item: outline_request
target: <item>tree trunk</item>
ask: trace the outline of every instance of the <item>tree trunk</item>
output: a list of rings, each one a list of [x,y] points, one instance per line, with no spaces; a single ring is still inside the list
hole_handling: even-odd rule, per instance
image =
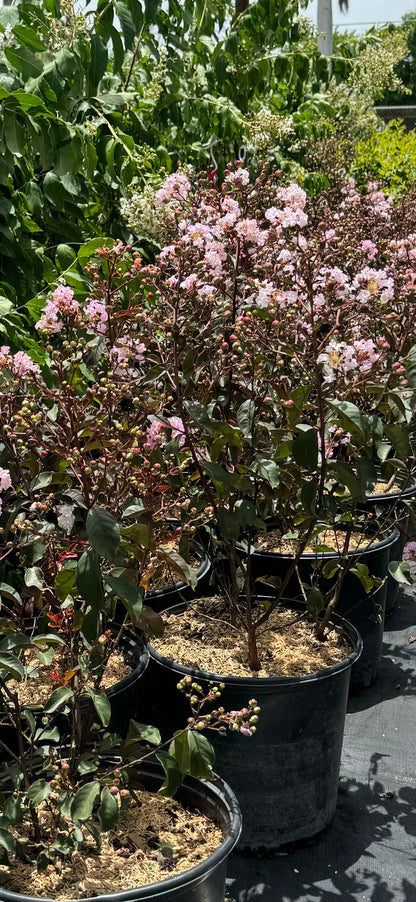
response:
[[[332,0],[318,0],[317,18],[318,38],[318,48],[321,53],[326,56],[331,56],[333,53],[333,34],[332,11]]]

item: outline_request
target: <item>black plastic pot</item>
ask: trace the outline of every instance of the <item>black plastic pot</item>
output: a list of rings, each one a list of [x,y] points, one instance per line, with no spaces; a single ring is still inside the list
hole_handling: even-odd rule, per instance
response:
[[[365,504],[360,503],[359,510],[372,515],[376,519],[380,518],[385,519],[391,514],[391,518],[398,533],[397,539],[392,545],[390,551],[390,561],[398,561],[402,559],[403,549],[410,536],[411,531],[412,519],[407,506],[412,499],[416,499],[416,479],[409,477],[406,483],[402,480],[400,491],[396,492],[369,496]],[[398,582],[389,574],[387,579],[386,596],[386,615],[390,615],[394,608],[398,590]]]
[[[376,679],[381,659],[387,588],[387,579],[391,548],[398,538],[398,531],[391,527],[388,533],[383,539],[375,541],[368,548],[352,550],[348,553],[348,557],[356,558],[368,567],[370,575],[384,580],[383,585],[367,594],[358,577],[349,570],[345,575],[336,609],[338,614],[348,619],[359,632],[363,641],[363,649],[361,657],[354,665],[351,676],[351,686],[369,686]],[[251,556],[251,573],[254,585],[260,577],[277,576],[283,581],[292,559],[290,554],[277,553],[255,550]],[[313,566],[316,562],[338,560],[337,552],[327,552],[316,554],[306,551],[301,557],[298,564],[299,575],[303,582],[310,583],[313,573]],[[285,590],[285,596],[299,598],[300,592],[298,580],[294,574]],[[318,585],[324,593],[328,591],[335,580],[321,578]],[[273,589],[268,587],[268,591],[273,595]],[[257,591],[262,583],[257,583]],[[273,529],[272,522],[269,529]]]
[[[141,682],[148,666],[149,656],[142,634],[126,628],[119,643],[126,662],[133,669],[126,677],[106,690],[111,709],[111,718],[107,729],[112,733],[116,733],[123,737],[127,734],[130,719],[134,718],[140,722],[146,722],[148,711],[147,693],[141,689]],[[87,744],[94,739],[89,729],[94,722],[99,720],[92,703],[90,699],[86,697],[81,704],[82,726],[84,740]],[[7,724],[0,726],[0,738],[14,753],[18,753],[16,730],[12,727]],[[63,714],[58,714],[55,720],[60,732],[61,737],[68,735],[70,728],[69,718]],[[33,706],[27,705],[32,711],[39,725],[41,727],[43,710],[40,706]],[[0,747],[0,761],[5,761],[9,757],[4,749]]]
[[[328,825],[334,814],[336,806],[343,735],[351,667],[360,655],[362,645],[360,637],[352,625],[335,615],[333,622],[351,646],[351,652],[346,659],[316,674],[292,678],[233,677],[207,673],[182,666],[162,656],[150,646],[150,670],[154,696],[158,701],[158,724],[166,736],[185,724],[190,712],[186,699],[176,688],[177,682],[189,673],[203,688],[211,679],[225,684],[220,701],[226,710],[238,710],[247,705],[248,700],[254,697],[261,708],[256,732],[251,738],[231,731],[224,738],[212,731],[206,733],[216,752],[215,770],[234,788],[243,816],[243,830],[239,848],[256,851],[277,849],[282,846],[312,837]],[[289,607],[304,611],[304,605],[295,602]]]
[[[147,709],[146,700],[140,690],[142,680],[149,662],[149,653],[141,634],[129,629],[125,629],[120,642],[120,649],[123,653],[126,663],[132,667],[132,671],[122,680],[106,690],[111,709],[111,717],[108,728],[109,732],[114,732],[124,737],[127,733],[129,722],[132,718],[142,721]]]
[[[195,809],[212,818],[222,828],[224,839],[220,846],[204,861],[189,870],[156,883],[141,887],[94,897],[94,902],[220,902],[223,902],[225,892],[226,860],[237,842],[241,829],[241,815],[236,797],[231,789],[219,779],[211,783],[187,776],[183,785],[174,797],[188,809]],[[150,762],[139,768],[140,777],[145,789],[156,792],[163,782],[163,775],[160,767]],[[0,894],[1,902],[39,902],[39,896],[34,897],[1,889]],[[91,900],[77,898],[74,902],[91,902]],[[42,897],[43,902],[55,902],[53,900]]]

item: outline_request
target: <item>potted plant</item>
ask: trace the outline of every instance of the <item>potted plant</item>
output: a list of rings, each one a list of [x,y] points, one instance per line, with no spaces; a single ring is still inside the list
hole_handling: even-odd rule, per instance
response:
[[[363,558],[365,548],[393,544],[395,533],[372,528],[363,542],[368,523],[360,507],[375,484],[374,454],[383,440],[409,428],[414,403],[411,381],[413,294],[386,319],[386,307],[394,288],[389,268],[400,267],[396,238],[411,232],[415,213],[398,211],[371,186],[361,196],[349,182],[341,198],[308,200],[304,191],[264,168],[253,182],[243,165],[229,169],[220,189],[208,178],[194,185],[180,172],[155,195],[159,209],[166,205],[168,241],[155,264],[142,268],[136,313],[159,386],[163,380],[164,403],[160,418],[177,416],[185,442],[175,452],[182,477],[182,495],[191,521],[206,515],[220,594],[208,615],[245,633],[250,679],[255,679],[261,665],[257,639],[270,625],[280,602],[293,580],[316,624],[316,636],[321,643],[348,576],[363,588],[369,619],[374,618],[374,602],[384,608],[388,555],[384,556],[384,572],[374,574]],[[272,824],[265,821],[257,836],[246,833],[242,840],[256,846],[275,845],[317,832],[334,811],[334,793],[323,818],[317,809],[293,829],[284,819],[299,808],[295,795],[293,806],[279,803],[285,781],[277,768],[268,773],[268,795],[275,810]],[[278,522],[283,538],[294,544],[272,598],[260,600],[251,580],[255,537],[265,533],[269,517]],[[289,738],[274,718],[275,730],[285,737],[287,757],[294,761],[293,737],[304,738],[305,724]],[[309,773],[307,761],[300,756],[296,779]],[[388,256],[389,264],[383,271],[376,269],[375,256]],[[308,547],[312,556],[307,573],[299,574]],[[362,536],[356,553],[350,554],[354,530]],[[303,793],[312,799],[317,788],[312,779]],[[315,703],[304,710],[320,711],[320,723],[330,720]],[[268,735],[264,753],[270,756],[271,739]],[[383,612],[376,632],[381,640]],[[253,766],[258,774],[262,767],[257,758]],[[339,757],[331,752],[331,766]],[[331,528],[332,538],[321,538]],[[204,633],[202,611],[199,632]]]
[[[132,720],[125,740],[108,730],[110,713],[105,696],[94,689],[96,721],[92,726],[93,743],[82,744],[76,726],[82,720],[84,682],[73,673],[44,700],[35,718],[32,707],[20,694],[21,682],[36,680],[36,667],[25,665],[23,655],[29,651],[40,661],[51,646],[64,642],[58,631],[36,636],[15,632],[1,639],[0,666],[0,691],[3,723],[11,725],[17,737],[16,747],[1,741],[9,757],[0,764],[0,790],[2,805],[0,832],[2,898],[16,902],[34,898],[33,891],[54,899],[85,899],[93,896],[111,902],[128,893],[130,898],[155,901],[162,891],[168,900],[191,898],[196,885],[213,902],[224,892],[226,858],[237,841],[241,826],[239,808],[231,790],[213,775],[214,751],[202,731],[253,730],[259,708],[253,698],[244,710],[227,713],[218,703],[222,689],[212,683],[207,692],[190,680],[182,681],[180,688],[187,696],[193,712],[184,730],[176,731],[169,742],[163,742],[157,729]],[[86,684],[95,685],[97,666],[93,651],[79,656],[78,673],[85,675]],[[72,729],[69,743],[59,715],[72,709]],[[166,801],[180,789],[178,802]],[[191,830],[189,837],[181,835],[188,822]],[[209,712],[203,709],[211,702]]]

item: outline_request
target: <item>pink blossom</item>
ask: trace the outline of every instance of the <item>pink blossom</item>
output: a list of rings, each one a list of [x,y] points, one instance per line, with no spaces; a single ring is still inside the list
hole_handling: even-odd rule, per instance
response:
[[[156,448],[166,444],[166,429],[170,428],[172,431],[172,438],[179,438],[179,445],[181,448],[184,444],[186,439],[183,421],[177,417],[169,417],[166,422],[155,420],[154,419],[146,432],[146,444],[153,450]]]
[[[181,447],[184,445],[186,438],[184,426],[182,419],[174,416],[167,419],[172,430],[172,438],[179,438],[179,446]]]
[[[37,329],[48,334],[56,334],[62,331],[63,326],[63,322],[58,319],[59,313],[58,307],[56,305],[52,300],[48,299],[46,303],[41,316],[36,325],[36,329]]]
[[[367,254],[368,258],[371,260],[373,260],[377,254],[377,248],[375,244],[370,240],[366,240],[362,242],[361,247],[362,251]]]
[[[19,351],[13,356],[12,365],[12,370],[15,375],[19,377],[23,377],[29,373],[40,373],[40,367],[32,361],[32,359],[24,351]]]
[[[405,544],[403,551],[403,560],[409,560],[416,561],[416,541],[412,541]]]
[[[155,193],[155,207],[165,207],[170,201],[177,201],[186,200],[188,194],[191,188],[191,185],[188,178],[184,174],[177,172],[168,176],[160,189]]]
[[[250,306],[256,306],[261,309],[266,309],[270,304],[276,289],[272,282],[267,282],[258,286],[258,292],[250,295],[246,300],[244,305],[247,307]]]
[[[250,178],[249,171],[244,168],[239,168],[234,171],[229,173],[225,177],[225,182],[235,187],[240,188],[247,186],[249,184]]]
[[[53,301],[60,311],[65,314],[74,315],[78,312],[79,306],[78,301],[74,300],[74,292],[68,285],[59,285],[52,295]]]
[[[189,290],[195,287],[195,283],[196,283],[198,279],[197,275],[194,273],[184,279],[180,284],[180,288],[184,290]]]
[[[279,200],[283,201],[292,211],[303,211],[305,207],[307,196],[305,191],[300,186],[295,183],[293,183],[286,188],[280,189],[278,196]]]
[[[156,420],[154,420],[149,427],[146,432],[146,444],[153,450],[158,447],[163,443],[163,429],[165,428],[165,424]]]
[[[89,324],[93,327],[95,332],[99,334],[104,334],[106,330],[106,324],[108,320],[108,313],[105,304],[102,303],[95,299],[91,299],[89,303],[84,309],[84,313],[89,321]]]
[[[295,227],[297,226],[301,228],[305,227],[308,222],[308,217],[306,213],[299,209],[294,210],[289,207],[282,211],[281,210],[280,218],[281,224],[283,228]]]
[[[357,300],[365,303],[371,299],[371,297],[378,296],[383,302],[394,299],[394,282],[393,278],[389,276],[385,270],[374,270],[367,266],[363,270],[356,275],[352,283],[352,288],[357,290]]]
[[[253,736],[252,731],[248,725],[246,724],[242,724],[239,728],[239,732],[243,735],[248,736]]]
[[[273,224],[277,221],[278,221],[279,213],[280,212],[277,207],[273,206],[273,207],[267,209],[265,213],[265,218]]]
[[[370,338],[366,340],[362,339],[353,341],[353,346],[355,351],[358,368],[360,372],[364,374],[370,371],[380,358],[380,354],[376,350],[376,346]]]
[[[211,274],[214,278],[221,276],[223,268],[223,263],[226,258],[226,250],[220,242],[212,242],[205,252],[204,261],[211,272]]]
[[[203,223],[199,222],[193,224],[189,224],[185,222],[179,226],[183,234],[183,239],[185,243],[189,243],[198,248],[203,250],[205,246],[211,244],[214,239],[213,233],[210,227]]]
[[[6,366],[10,364],[10,347],[8,346],[1,346],[0,349],[0,365],[2,366]]]
[[[0,467],[0,492],[4,491],[12,486],[11,476],[9,470]]]
[[[267,238],[267,234],[259,228],[255,219],[250,220],[246,219],[244,220],[240,220],[236,227],[236,232],[239,237],[242,238],[259,246],[263,246],[265,243]]]
[[[140,365],[144,363],[144,354],[146,347],[139,339],[135,339],[125,336],[117,339],[116,342],[110,350],[110,356],[115,373],[119,375],[127,370],[132,371],[128,366],[129,362]]]
[[[334,238],[336,237],[336,233],[334,229],[330,229],[326,231],[324,236],[326,241],[330,241]]]

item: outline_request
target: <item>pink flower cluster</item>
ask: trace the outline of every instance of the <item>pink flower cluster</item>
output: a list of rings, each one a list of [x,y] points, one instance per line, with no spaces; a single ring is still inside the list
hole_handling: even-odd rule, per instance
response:
[[[407,560],[416,561],[416,541],[409,541],[404,547],[402,556],[403,560]]]
[[[11,476],[9,470],[0,467],[0,493],[6,490],[12,486]],[[2,500],[0,497],[0,514],[2,509]]]
[[[336,381],[340,377],[346,378],[352,372],[359,374],[366,374],[371,371],[381,356],[372,339],[354,339],[349,343],[332,339],[328,343],[325,350],[320,353],[317,359],[317,363],[322,366],[324,375],[324,382],[330,383]]]
[[[183,421],[179,418],[174,416],[167,418],[166,422],[153,420],[146,433],[146,444],[153,450],[166,444],[166,430],[170,428],[172,431],[172,438],[179,438],[179,446],[183,447],[186,439]]]
[[[155,205],[162,208],[166,207],[169,202],[176,201],[180,201],[185,200],[190,190],[191,186],[189,179],[183,174],[178,172],[169,175],[166,179],[162,187],[155,193]]]
[[[22,351],[17,352],[14,355],[10,354],[10,347],[6,346],[2,346],[0,349],[0,365],[8,369],[10,369],[13,375],[19,378],[24,378],[28,373],[40,374],[40,367],[31,359],[29,355]]]

